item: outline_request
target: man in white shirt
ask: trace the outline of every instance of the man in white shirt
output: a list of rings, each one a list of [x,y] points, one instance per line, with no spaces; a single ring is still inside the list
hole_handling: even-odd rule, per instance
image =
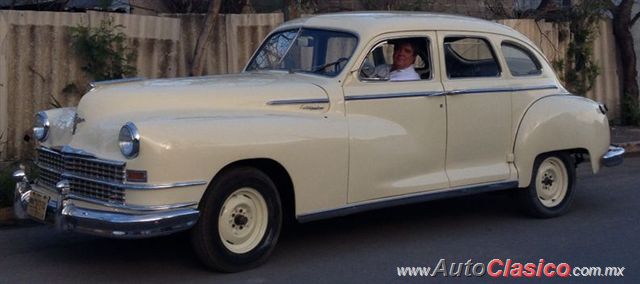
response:
[[[417,55],[417,48],[414,42],[406,40],[398,40],[394,45],[393,62],[392,66],[388,64],[377,66],[375,70],[376,77],[384,78],[388,77],[390,81],[399,81],[420,80],[420,75],[415,70],[413,65]]]

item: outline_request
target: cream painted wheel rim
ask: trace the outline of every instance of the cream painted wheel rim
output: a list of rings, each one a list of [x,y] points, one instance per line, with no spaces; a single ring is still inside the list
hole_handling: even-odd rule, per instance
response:
[[[219,235],[224,246],[229,250],[234,253],[240,254],[249,252],[259,244],[263,237],[266,231],[268,223],[268,211],[266,201],[259,192],[252,188],[240,188],[232,193],[224,202],[219,215],[218,224]]]
[[[549,157],[541,163],[538,169],[536,180],[536,190],[539,201],[546,207],[550,208],[559,205],[564,199],[567,193],[569,179],[567,170],[562,160],[556,157]]]

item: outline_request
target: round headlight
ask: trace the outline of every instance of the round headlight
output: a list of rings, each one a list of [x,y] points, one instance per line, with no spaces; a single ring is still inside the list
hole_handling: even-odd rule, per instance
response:
[[[46,113],[41,111],[37,113],[35,117],[35,121],[33,127],[33,132],[34,136],[37,140],[41,142],[45,141],[48,137],[49,130],[50,126],[50,123],[46,114]]]
[[[140,136],[138,130],[135,125],[131,122],[127,122],[120,130],[119,135],[119,145],[121,152],[126,158],[131,159],[137,157],[139,150]]]

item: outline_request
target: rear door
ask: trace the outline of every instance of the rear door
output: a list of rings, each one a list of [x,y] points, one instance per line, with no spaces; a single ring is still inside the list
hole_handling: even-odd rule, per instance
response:
[[[440,52],[440,63],[443,67],[441,76],[443,85],[446,92],[447,116],[447,132],[446,171],[452,187],[486,183],[508,179],[510,175],[509,161],[511,129],[511,93],[510,82],[504,79],[502,68],[490,35],[470,32],[444,32],[438,32]]]

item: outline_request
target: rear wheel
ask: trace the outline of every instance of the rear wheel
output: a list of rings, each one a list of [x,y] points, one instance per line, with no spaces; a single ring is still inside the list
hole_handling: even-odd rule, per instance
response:
[[[273,250],[278,239],[282,225],[282,214],[280,198],[273,182],[267,175],[257,169],[244,167],[230,170],[223,173],[213,181],[212,185],[207,190],[200,206],[200,219],[191,232],[192,243],[196,254],[206,266],[212,269],[225,272],[236,272],[252,268],[264,263]]]
[[[531,215],[542,218],[548,218],[558,216],[567,212],[573,200],[576,175],[575,170],[575,164],[572,157],[566,153],[558,152],[539,156],[535,161],[531,183],[527,188],[523,189],[520,193],[524,209]]]

